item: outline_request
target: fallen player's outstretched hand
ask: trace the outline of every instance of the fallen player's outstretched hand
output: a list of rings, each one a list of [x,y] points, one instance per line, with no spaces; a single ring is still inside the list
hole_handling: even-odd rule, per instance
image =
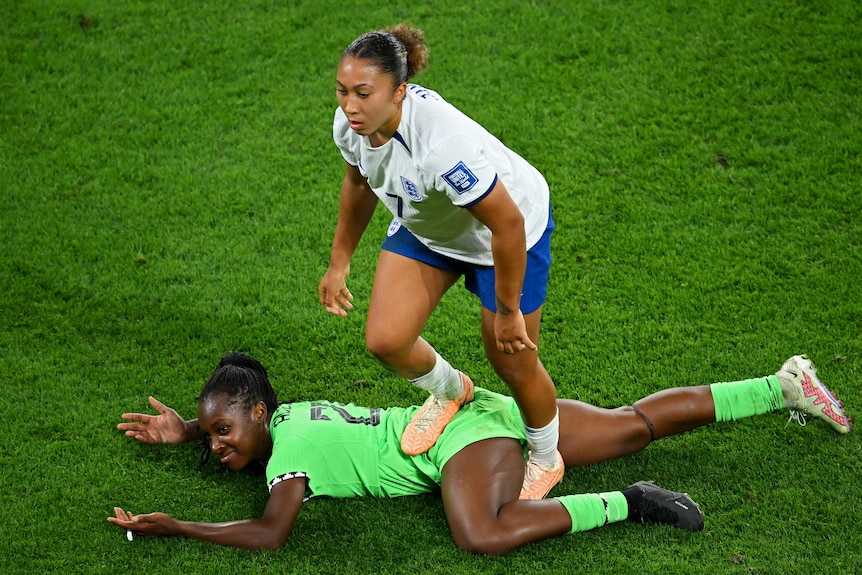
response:
[[[128,436],[147,444],[168,443],[182,443],[190,440],[186,422],[174,409],[168,407],[150,395],[148,403],[160,414],[156,416],[139,413],[124,413],[121,418],[132,421],[118,424],[117,428],[122,431]]]
[[[114,507],[115,517],[108,516],[108,521],[124,529],[130,530],[136,533],[146,535],[168,536],[176,534],[176,522],[168,515],[164,513],[153,513],[135,516],[119,507]]]

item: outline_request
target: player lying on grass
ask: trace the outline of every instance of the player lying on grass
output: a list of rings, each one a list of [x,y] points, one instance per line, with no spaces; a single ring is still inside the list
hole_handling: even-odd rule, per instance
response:
[[[549,537],[586,530],[622,520],[670,525],[694,531],[703,528],[703,515],[687,494],[672,492],[642,481],[620,491],[562,496],[541,500],[518,500],[524,473],[524,428],[515,400],[477,387],[475,398],[456,414],[435,446],[423,455],[407,456],[400,449],[400,436],[419,407],[375,409],[322,401],[279,404],[263,367],[256,360],[236,352],[224,357],[198,397],[198,419],[187,421],[152,396],[149,401],[160,415],[126,413],[117,428],[143,443],[181,443],[207,436],[210,450],[229,468],[237,471],[256,461],[265,463],[270,496],[261,518],[221,523],[182,522],[162,513],[135,515],[119,507],[108,520],[122,528],[146,535],[183,536],[249,549],[275,549],[285,544],[304,501],[311,497],[398,496],[441,490],[445,513],[456,543],[462,550],[485,554],[500,554]],[[814,367],[804,355],[787,360],[776,375],[735,382],[663,390],[618,409],[605,409],[574,400],[558,399],[560,418],[560,451],[567,466],[587,465],[640,452],[653,440],[688,431],[716,421],[729,421],[789,407],[803,423],[806,414],[818,417],[842,434],[851,427],[841,405],[819,380]]]

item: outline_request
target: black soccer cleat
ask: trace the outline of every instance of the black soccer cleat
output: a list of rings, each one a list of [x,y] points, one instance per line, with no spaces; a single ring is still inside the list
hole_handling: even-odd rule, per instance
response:
[[[664,524],[687,530],[696,531],[702,530],[704,526],[704,517],[698,506],[687,493],[681,493],[668,490],[646,481],[641,481],[632,485],[628,488],[640,490],[640,502],[639,509],[630,510],[634,515],[631,520],[639,521],[644,524]]]

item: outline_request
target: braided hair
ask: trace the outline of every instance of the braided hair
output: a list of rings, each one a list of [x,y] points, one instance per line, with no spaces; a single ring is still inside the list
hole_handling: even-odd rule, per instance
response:
[[[214,396],[225,395],[229,398],[228,405],[238,405],[249,410],[259,402],[264,402],[268,414],[273,414],[278,405],[276,394],[269,381],[266,370],[257,360],[243,353],[234,351],[223,357],[212,375],[204,386],[197,400],[199,405]],[[209,436],[205,435],[199,443],[199,447],[202,451],[198,468],[201,469],[207,462],[211,453]]]

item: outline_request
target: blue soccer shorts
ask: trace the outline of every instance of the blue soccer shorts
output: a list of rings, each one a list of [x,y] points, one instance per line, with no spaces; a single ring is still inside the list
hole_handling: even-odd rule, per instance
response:
[[[460,261],[434,252],[424,245],[405,227],[393,221],[388,235],[382,244],[382,249],[422,262],[433,267],[457,273],[464,276],[466,289],[478,296],[483,306],[496,314],[495,271],[493,266],[481,266]],[[544,233],[538,242],[527,251],[527,265],[522,290],[520,307],[523,314],[529,314],[539,309],[546,299],[549,270],[552,260],[550,252],[550,240],[554,225],[553,219],[549,216],[548,224]]]

